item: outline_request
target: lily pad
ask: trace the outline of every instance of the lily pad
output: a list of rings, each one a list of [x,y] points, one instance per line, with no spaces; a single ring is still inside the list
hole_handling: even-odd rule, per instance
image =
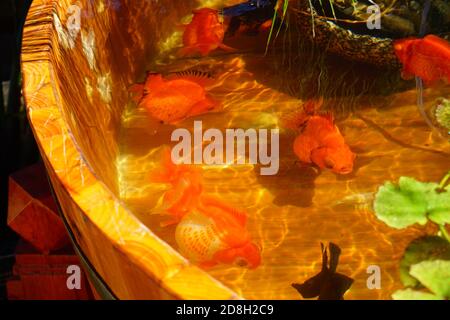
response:
[[[395,300],[442,300],[442,298],[438,296],[431,293],[413,290],[411,289],[406,289],[404,290],[399,290],[395,292],[391,297]]]
[[[450,260],[450,243],[441,237],[435,236],[426,236],[412,241],[408,246],[400,263],[400,277],[403,284],[408,287],[416,288],[420,286],[420,282],[414,277],[410,275],[410,267],[423,261],[442,260]]]
[[[412,178],[406,177],[400,177],[398,185],[388,182],[379,188],[375,198],[374,207],[377,217],[382,221],[394,228],[401,229],[417,223],[424,226],[427,222],[428,198],[439,186],[434,183],[427,183],[419,182]]]
[[[395,300],[442,300],[442,298],[437,296],[437,295],[427,292],[419,291],[410,289],[407,289],[403,290],[399,290],[395,291],[392,297]]]
[[[431,291],[443,299],[450,299],[450,261],[440,260],[435,260],[433,261],[424,261],[419,263],[412,266],[411,265],[410,274],[417,279],[426,287]]]
[[[382,221],[394,228],[401,229],[417,223],[421,225],[425,225],[429,219],[438,224],[443,225],[450,222],[450,187],[440,188],[438,184],[421,182],[409,177],[400,177],[398,185],[388,182],[379,188],[374,201],[374,207],[377,217]]]
[[[443,225],[450,222],[450,188],[448,185],[446,189],[440,190],[439,189],[433,192],[429,195],[428,202],[428,215],[429,219],[438,224]]]

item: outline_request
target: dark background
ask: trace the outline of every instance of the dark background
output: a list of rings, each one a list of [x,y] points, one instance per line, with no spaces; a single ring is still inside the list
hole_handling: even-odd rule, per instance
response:
[[[21,97],[20,52],[21,36],[24,22],[31,0],[0,0],[0,74],[2,83],[9,81],[9,93],[4,95],[0,85],[0,188],[0,300],[6,298],[5,282],[11,275],[11,267],[15,260],[13,255],[18,236],[6,226],[7,212],[8,186],[8,175],[21,168],[38,161],[39,156],[33,136],[29,127]]]

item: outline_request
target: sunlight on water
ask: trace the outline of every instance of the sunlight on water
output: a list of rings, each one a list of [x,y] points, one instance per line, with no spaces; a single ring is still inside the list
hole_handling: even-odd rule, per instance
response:
[[[231,54],[218,51],[211,56],[201,59],[162,59],[156,71],[163,73],[190,69],[207,70],[213,74],[215,82],[208,92],[221,103],[224,110],[195,117],[195,120],[202,120],[204,129],[249,128],[280,128],[280,172],[275,176],[260,176],[258,166],[246,165],[202,166],[205,193],[218,197],[234,207],[247,210],[249,217],[249,230],[255,240],[262,248],[262,264],[256,271],[222,265],[207,271],[212,275],[246,298],[271,299],[300,299],[299,294],[291,287],[291,283],[304,281],[318,272],[321,266],[320,242],[335,242],[343,249],[338,271],[356,280],[345,299],[388,299],[394,290],[401,288],[398,271],[398,263],[407,244],[416,237],[431,230],[424,228],[410,228],[406,230],[395,230],[378,221],[372,211],[373,196],[379,185],[388,180],[395,181],[401,176],[411,176],[424,181],[438,181],[450,168],[450,145],[446,139],[431,132],[416,109],[414,90],[398,91],[377,99],[370,97],[360,99],[352,112],[339,116],[337,124],[351,149],[357,154],[354,171],[348,175],[342,176],[299,164],[292,150],[294,134],[282,127],[280,119],[298,108],[302,101],[288,93],[284,88],[272,84],[298,81],[294,78],[287,78],[283,70],[277,70],[276,63],[282,55],[280,51],[275,50],[265,58],[259,50],[251,51],[241,45],[241,53]],[[149,119],[146,112],[130,101],[123,116],[118,167],[121,198],[143,223],[175,248],[174,227],[161,227],[159,223],[163,220],[161,198],[168,187],[164,184],[150,183],[150,173],[159,167],[162,147],[169,145],[171,132],[178,127],[192,130],[194,118],[184,120],[175,126],[159,124]],[[370,265],[380,265],[382,273],[382,290],[369,290],[366,285],[367,269]],[[448,96],[450,90],[440,89],[426,91],[426,98],[430,103],[440,96]],[[176,41],[168,38],[160,51],[172,55]],[[248,39],[235,40],[235,44],[259,41],[264,48],[265,36]]]

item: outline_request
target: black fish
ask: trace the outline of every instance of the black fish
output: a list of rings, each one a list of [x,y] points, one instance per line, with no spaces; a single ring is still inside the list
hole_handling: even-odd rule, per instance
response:
[[[255,34],[258,32],[258,28],[265,22],[272,19],[274,14],[277,1],[275,0],[249,0],[247,2],[224,8],[222,12],[224,16],[231,17],[230,24],[226,33],[226,36],[233,36],[242,24],[250,28],[249,34]]]
[[[311,298],[318,297],[319,300],[343,300],[344,293],[350,288],[353,283],[353,279],[341,274],[335,272],[338,264],[341,249],[336,244],[330,243],[328,248],[330,255],[330,262],[328,266],[328,257],[327,250],[321,242],[322,256],[322,270],[316,275],[306,281],[302,284],[292,284],[292,286],[301,294],[303,298]]]
[[[226,16],[232,17],[241,16],[249,12],[257,10],[261,8],[265,8],[269,6],[274,6],[277,2],[273,0],[249,0],[249,1],[239,4],[224,8],[223,11],[223,15]]]

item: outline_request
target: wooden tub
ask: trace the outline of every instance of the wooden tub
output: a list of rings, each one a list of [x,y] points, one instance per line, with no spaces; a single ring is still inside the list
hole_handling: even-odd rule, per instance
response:
[[[415,90],[397,91],[383,97],[362,99],[351,114],[337,122],[347,142],[356,152],[355,172],[348,176],[337,176],[328,171],[317,173],[310,167],[302,168],[292,165],[295,158],[289,138],[283,139],[279,148],[287,152],[281,156],[280,174],[274,179],[261,177],[251,168],[237,166],[216,176],[209,185],[225,200],[249,210],[249,232],[262,249],[262,265],[254,270],[222,266],[206,272],[191,264],[177,252],[172,230],[159,227],[150,217],[151,203],[157,197],[151,188],[140,189],[149,173],[145,158],[159,138],[147,133],[148,119],[128,102],[128,87],[141,77],[149,62],[156,64],[166,46],[170,47],[175,28],[195,7],[222,3],[233,4],[240,0],[149,0],[145,1],[81,0],[35,0],[28,15],[24,36],[22,58],[25,96],[29,118],[63,213],[80,249],[115,297],[126,299],[300,299],[290,283],[305,281],[320,270],[320,242],[334,242],[343,249],[338,271],[356,279],[346,299],[389,299],[394,291],[402,288],[398,266],[405,249],[411,240],[436,231],[431,227],[411,227],[405,230],[392,229],[377,219],[371,209],[371,197],[384,181],[397,181],[400,176],[411,176],[423,181],[439,181],[448,170],[449,144],[432,134],[416,109]],[[276,115],[295,110],[300,102],[299,97],[287,93],[290,84],[296,84],[305,70],[303,63],[287,64],[284,69],[269,61],[283,61],[284,50],[264,55],[266,39],[265,35],[228,43],[242,51],[233,54],[223,53],[188,62],[194,64],[206,59],[205,66],[211,64],[222,82],[216,93],[226,110],[203,120],[212,128],[254,126],[258,128],[276,125]],[[382,290],[370,290],[367,285],[367,268],[373,265],[383,268]],[[448,87],[437,90],[427,90],[427,105],[431,105],[436,98],[448,95]],[[185,70],[188,59],[177,59],[173,70]],[[124,126],[128,104],[136,112]],[[297,58],[298,52],[294,48],[291,55]],[[123,155],[124,145],[131,151]]]
[[[237,299],[238,295],[186,260],[139,221],[121,203],[116,196],[118,187],[115,163],[120,115],[128,97],[126,88],[137,76],[137,70],[143,70],[145,58],[154,52],[159,39],[168,33],[169,27],[168,21],[177,21],[191,11],[195,4],[191,0],[176,1],[176,6],[172,0],[146,1],[34,0],[28,15],[23,38],[22,61],[24,80],[24,91],[29,119],[56,194],[77,243],[96,271],[118,299]],[[171,9],[164,12],[165,20],[157,13],[162,7]]]

